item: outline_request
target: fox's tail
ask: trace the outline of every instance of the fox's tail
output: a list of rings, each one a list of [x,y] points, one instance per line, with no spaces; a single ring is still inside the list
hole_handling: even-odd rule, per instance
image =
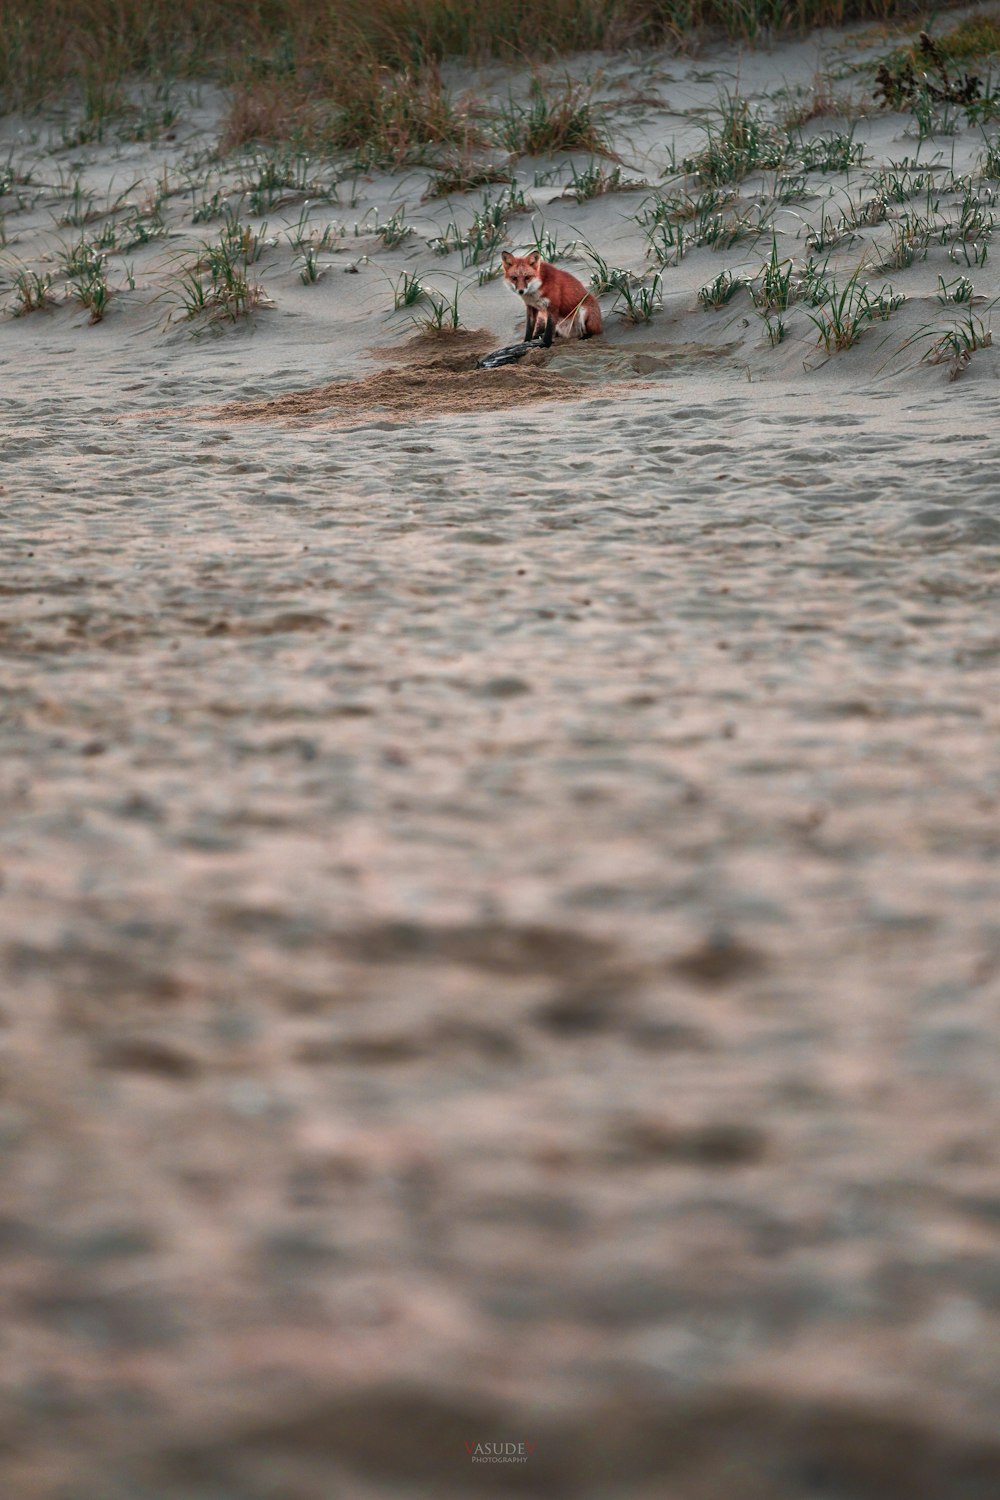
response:
[[[601,332],[601,324],[599,315],[595,318],[587,296],[557,325],[560,336],[564,338],[583,338]]]

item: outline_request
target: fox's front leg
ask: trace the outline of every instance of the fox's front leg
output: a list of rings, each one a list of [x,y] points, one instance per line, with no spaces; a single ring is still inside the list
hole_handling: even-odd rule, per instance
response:
[[[529,305],[526,308],[526,321],[524,341],[529,343],[534,337],[537,324],[538,310]]]
[[[550,311],[547,311],[543,313],[539,312],[539,319],[544,318],[543,347],[547,349],[551,347],[553,340],[555,328],[555,321]]]

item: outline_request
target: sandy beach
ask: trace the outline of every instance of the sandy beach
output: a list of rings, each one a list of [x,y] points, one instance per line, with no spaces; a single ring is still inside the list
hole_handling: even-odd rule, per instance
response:
[[[607,113],[614,151],[509,161],[526,206],[506,219],[504,246],[554,235],[562,266],[588,281],[596,255],[663,298],[648,322],[628,323],[604,292],[605,335],[489,372],[475,359],[521,334],[516,298],[448,242],[500,187],[427,200],[426,168],[335,181],[327,162],[253,212],[248,154],[210,158],[225,99],[210,85],[184,93],[172,139],[65,146],[64,119],[0,118],[0,163],[13,163],[0,256],[0,682],[0,1289],[7,1311],[0,1375],[0,1453],[10,1500],[459,1500],[480,1493],[608,1500],[992,1500],[1000,1490],[998,1031],[1000,1004],[999,349],[987,341],[1000,261],[981,155],[996,126],[914,137],[912,116],[876,109],[863,64],[885,36],[826,33],[766,50],[588,56],[565,64]],[[861,156],[840,172],[791,163],[744,176],[718,210],[736,241],[690,244],[652,286],[650,196],[705,190],[683,170],[727,90],[772,117],[814,99],[821,76],[847,111],[804,120],[801,140],[846,135]],[[267,301],[234,324],[185,317],[180,276],[223,222],[194,216],[218,192],[260,246],[248,270]],[[828,353],[804,293],[769,311],[754,302],[771,256],[801,284],[809,266],[907,300]],[[130,213],[149,239],[106,257],[111,296],[101,322],[63,294],[59,248]],[[497,65],[446,77],[484,101],[525,96],[530,76]],[[460,330],[420,330],[430,303],[392,310],[403,276],[459,304]],[[53,306],[14,317],[15,275],[51,271]],[[619,166],[625,188],[576,202],[573,174]],[[909,264],[883,270],[916,213],[933,225]],[[477,1462],[476,1444],[528,1444],[517,1462]],[[966,324],[980,333],[967,362],[939,341]],[[698,297],[725,271],[740,284],[721,307]],[[379,231],[396,212],[410,231],[393,247]]]

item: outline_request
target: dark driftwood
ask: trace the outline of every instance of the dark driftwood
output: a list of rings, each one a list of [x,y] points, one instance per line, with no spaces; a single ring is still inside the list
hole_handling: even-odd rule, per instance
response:
[[[544,347],[542,339],[533,339],[512,344],[491,352],[485,355],[477,361],[477,367],[488,369],[495,368],[515,362],[523,357],[531,350]]]

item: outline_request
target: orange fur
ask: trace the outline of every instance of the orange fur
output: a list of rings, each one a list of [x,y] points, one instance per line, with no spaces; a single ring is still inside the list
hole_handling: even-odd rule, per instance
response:
[[[522,300],[526,309],[526,341],[541,336],[546,347],[550,345],[555,334],[565,338],[587,338],[601,333],[603,327],[600,309],[596,299],[576,277],[543,260],[537,250],[521,258],[505,250],[502,254],[505,281]]]

